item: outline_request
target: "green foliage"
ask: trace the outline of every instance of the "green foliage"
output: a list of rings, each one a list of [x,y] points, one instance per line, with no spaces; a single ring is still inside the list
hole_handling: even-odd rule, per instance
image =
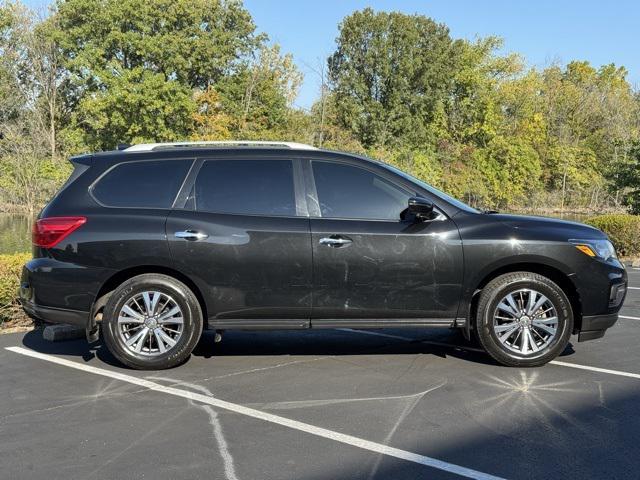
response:
[[[477,155],[480,177],[485,181],[488,198],[483,199],[483,204],[503,208],[515,203],[523,203],[527,196],[533,194],[540,186],[540,179],[542,171],[538,154],[530,145],[520,139],[511,139],[500,137],[494,137],[486,148],[478,151]]]
[[[302,77],[294,63],[291,54],[282,55],[278,45],[267,46],[263,44],[258,51],[256,60],[246,65],[219,85],[223,109],[233,118],[232,131],[235,135],[247,138],[260,138],[265,136],[272,137],[274,132],[281,130],[287,123],[291,110],[291,106],[296,96]]]
[[[337,119],[344,128],[352,131],[363,145],[367,147],[379,144],[390,145],[408,141],[413,145],[432,140],[428,128],[434,117],[436,106],[444,102],[457,66],[457,50],[461,44],[452,40],[447,27],[421,15],[406,15],[396,12],[376,12],[368,8],[362,11],[355,12],[341,22],[336,52],[329,58],[329,77],[334,86],[334,92],[339,108]]]
[[[612,214],[598,216],[587,220],[586,223],[599,229],[607,234],[616,248],[618,255],[625,257],[635,257],[640,256],[640,216],[624,214]]]
[[[89,150],[111,149],[121,142],[166,141],[187,138],[192,132],[196,104],[193,98],[193,89],[204,91],[210,87],[244,71],[251,55],[264,42],[264,36],[255,35],[255,26],[249,14],[240,2],[216,0],[62,0],[57,3],[57,12],[49,21],[56,20],[52,35],[59,46],[73,87],[66,100],[71,111],[71,129],[79,130],[84,143]],[[72,132],[66,132],[71,138],[78,137]]]
[[[630,208],[632,213],[636,215],[640,215],[640,142],[637,142],[630,151],[627,159],[620,162],[617,169],[615,180],[618,187],[625,189],[624,201]]]
[[[23,253],[10,254],[0,255],[0,325],[5,322],[15,318],[20,309],[16,300],[21,276],[22,266],[31,258],[31,254]]]
[[[192,126],[191,116],[196,108],[190,90],[174,80],[167,80],[165,76],[137,67],[103,79],[106,89],[85,97],[80,102],[75,120],[83,128],[86,145],[92,150],[113,149],[121,138],[133,143],[140,143],[158,141],[174,141],[188,137]]]
[[[627,206],[640,213],[640,95],[628,84],[626,69],[610,64],[597,68],[584,61],[527,70],[521,57],[501,54],[502,40],[491,36],[470,41],[452,38],[447,27],[424,16],[366,9],[352,13],[342,20],[335,48],[326,65],[313,70],[321,84],[320,97],[308,112],[293,106],[302,76],[292,57],[258,31],[244,4],[236,0],[58,0],[47,18],[41,21],[17,0],[0,6],[0,208],[35,211],[67,177],[69,166],[61,157],[82,152],[109,149],[122,142],[241,139],[294,140],[327,148],[369,155],[387,161],[475,206],[500,208],[621,209]]]
[[[203,89],[223,78],[254,51],[264,37],[255,35],[255,26],[248,12],[239,1],[202,0],[58,0],[56,17],[58,26],[55,37],[64,54],[66,65],[82,92],[102,90],[112,73],[139,68],[154,74],[162,74],[166,80],[173,80],[186,87]]]
[[[632,142],[640,137],[640,104],[626,79],[626,69],[612,65],[594,68],[587,62],[570,62],[566,67],[552,66],[542,70],[524,70],[522,60],[516,55],[503,56],[496,53],[503,43],[491,36],[471,42],[450,39],[447,28],[421,16],[379,12],[366,9],[349,16],[342,22],[335,52],[328,61],[336,99],[334,118],[338,126],[371,151],[391,149],[414,151],[430,157],[432,175],[445,190],[474,204],[511,208],[529,205],[533,198],[558,198],[559,202],[548,207],[598,208],[604,205],[620,207],[618,189],[629,189],[622,182]],[[411,171],[422,170],[410,162],[404,167]],[[430,46],[428,54],[417,53],[425,44]],[[637,196],[630,195],[626,200],[630,205]]]

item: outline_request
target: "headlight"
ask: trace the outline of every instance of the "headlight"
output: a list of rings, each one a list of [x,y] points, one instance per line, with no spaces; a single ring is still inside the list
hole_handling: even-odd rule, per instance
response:
[[[579,250],[583,253],[591,257],[597,257],[606,261],[612,258],[617,258],[614,246],[609,240],[569,240]]]

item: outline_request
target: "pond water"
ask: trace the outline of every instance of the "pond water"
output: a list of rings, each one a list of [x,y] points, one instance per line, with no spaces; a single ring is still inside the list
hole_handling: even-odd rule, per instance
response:
[[[23,252],[31,252],[31,229],[32,221],[30,217],[25,215],[0,213],[0,254]],[[547,215],[569,220],[582,221],[594,214],[566,214],[564,215],[556,214],[554,215]]]
[[[26,215],[8,214],[0,213],[0,254],[23,252],[31,252],[31,229],[32,221],[30,217]]]

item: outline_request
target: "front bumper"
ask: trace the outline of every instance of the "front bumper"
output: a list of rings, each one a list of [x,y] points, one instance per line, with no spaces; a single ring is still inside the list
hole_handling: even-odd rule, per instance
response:
[[[578,342],[580,342],[597,339],[603,337],[607,329],[614,325],[618,319],[618,313],[614,313],[612,314],[585,316],[582,317],[582,327],[578,335]]]
[[[618,321],[618,313],[622,306],[626,297],[627,289],[627,273],[623,265],[617,260],[611,263],[599,262],[593,262],[589,271],[581,276],[581,280],[578,286],[582,308],[582,316],[577,333],[579,342],[597,339],[603,337],[607,329],[613,326]]]

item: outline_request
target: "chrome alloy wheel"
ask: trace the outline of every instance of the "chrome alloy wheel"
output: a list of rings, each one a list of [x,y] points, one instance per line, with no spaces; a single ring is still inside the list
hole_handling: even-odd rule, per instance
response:
[[[500,342],[509,350],[516,353],[526,355],[541,351],[551,343],[556,337],[558,329],[558,318],[556,309],[551,301],[544,295],[536,290],[528,289],[520,289],[506,295],[498,304],[493,315],[493,331]]]
[[[129,298],[120,311],[118,318],[118,332],[121,339],[128,349],[135,353],[151,356],[163,354],[175,346],[181,337],[184,329],[184,320],[182,312],[176,301],[165,293],[154,291],[144,291]]]

